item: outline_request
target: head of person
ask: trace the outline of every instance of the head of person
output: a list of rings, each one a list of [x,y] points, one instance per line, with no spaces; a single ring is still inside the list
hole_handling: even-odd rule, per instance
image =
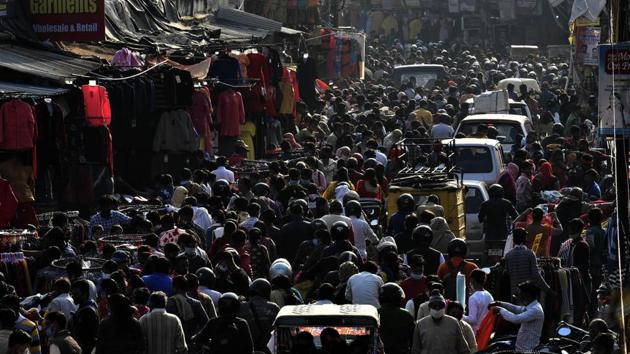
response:
[[[62,312],[56,311],[52,311],[46,313],[44,320],[45,326],[45,332],[48,338],[53,338],[56,334],[58,332],[66,329],[67,320],[65,316]]]
[[[457,319],[458,320],[462,320],[464,313],[464,309],[461,303],[457,301],[453,301],[449,303],[447,311],[447,315],[448,315]]]
[[[470,276],[473,289],[483,289],[484,286],[486,281],[487,277],[486,273],[480,269],[476,269],[471,272],[471,276]]]
[[[420,225],[415,228],[412,234],[412,240],[415,248],[421,249],[425,249],[429,247],[433,239],[433,232],[431,228],[427,225]]]
[[[527,234],[524,228],[515,228],[513,231],[513,240],[515,245],[524,245],[526,242],[527,238]]]
[[[203,268],[199,268],[196,272],[197,278],[198,276],[199,285],[205,287],[211,290],[214,286],[216,281],[216,277],[214,272],[210,268],[206,267],[201,267]]]
[[[434,320],[438,320],[442,319],[445,314],[446,302],[439,290],[432,290],[430,296],[428,305],[430,313],[430,315]]]
[[[588,214],[589,224],[592,226],[601,224],[603,219],[603,213],[601,209],[597,207],[595,207],[590,210],[589,210]]]
[[[590,338],[593,339],[597,337],[599,335],[603,333],[607,333],[609,330],[609,328],[607,324],[604,320],[600,318],[595,318],[597,319],[594,319],[589,323],[588,330]]]
[[[25,354],[29,352],[29,348],[32,342],[32,337],[26,332],[20,329],[14,329],[12,333],[9,335],[8,344],[8,349],[7,354]]]
[[[258,278],[251,283],[248,289],[247,295],[250,299],[257,296],[262,298],[268,301],[270,299],[272,288],[271,283],[267,279],[263,278]]]
[[[397,200],[397,205],[399,213],[400,212],[410,213],[411,212],[415,209],[415,201],[412,195],[410,194],[405,193],[405,194],[400,195]]]
[[[64,278],[58,278],[54,283],[52,288],[52,292],[54,296],[57,296],[70,293],[71,285],[70,281],[68,279]]]
[[[417,280],[421,279],[423,275],[424,267],[424,263],[425,263],[424,259],[421,255],[417,254],[413,254],[409,260],[410,273],[410,277]]]
[[[116,200],[110,195],[105,195],[100,198],[99,203],[100,212],[101,216],[108,218],[111,214],[111,211],[115,209],[116,205]]]
[[[380,287],[379,296],[379,300],[382,305],[391,305],[399,307],[404,299],[405,295],[403,289],[397,284],[393,282],[389,282],[384,284]]]
[[[165,293],[161,291],[157,291],[152,293],[149,297],[148,305],[152,310],[155,309],[165,309],[166,307],[167,301],[167,297]]]
[[[456,238],[452,240],[448,244],[447,248],[447,252],[450,258],[457,257],[465,258],[467,254],[467,246],[465,241],[461,239]]]
[[[375,262],[371,261],[368,261],[363,264],[361,269],[363,272],[367,272],[372,274],[376,274],[378,271],[378,266]]]
[[[79,305],[84,303],[89,300],[90,285],[88,281],[84,279],[80,279],[72,283],[71,291],[71,295],[75,304]]]
[[[584,223],[581,219],[577,218],[573,218],[569,223],[568,228],[569,235],[574,238],[582,236],[581,235],[582,231],[584,227]]]
[[[324,283],[320,285],[320,286],[317,290],[315,295],[315,299],[319,301],[328,301],[332,302],[334,300],[335,294],[335,289],[333,285],[329,283]]]
[[[531,281],[526,281],[519,284],[518,289],[519,295],[518,295],[520,303],[525,306],[538,299],[540,294],[540,288]]]
[[[608,354],[614,352],[615,341],[613,336],[609,333],[602,333],[592,340],[592,349],[591,354]]]
[[[221,295],[218,302],[218,316],[225,318],[234,318],[237,316],[240,306],[240,302],[237,295],[231,292],[228,292]]]
[[[537,207],[532,210],[532,218],[533,222],[537,223],[541,223],[544,216],[544,212],[542,208],[538,207]]]

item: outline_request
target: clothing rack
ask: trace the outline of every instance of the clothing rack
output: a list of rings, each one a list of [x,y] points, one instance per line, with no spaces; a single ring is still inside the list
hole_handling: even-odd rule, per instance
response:
[[[63,214],[69,219],[71,219],[79,217],[79,211],[66,211],[62,212],[49,212],[38,214],[37,213],[37,218],[40,223],[42,223],[46,222],[50,220],[54,217],[55,214],[59,214],[59,213]]]
[[[561,268],[561,262],[560,258],[556,257],[538,257],[537,262],[540,268],[541,267],[559,269]]]
[[[7,252],[5,253],[0,253],[0,262],[5,263],[10,263],[8,264],[19,262],[17,261],[25,260],[25,257],[23,252]]]
[[[123,81],[133,79],[137,77],[141,76],[167,63],[169,61],[165,60],[161,62],[160,62],[149,68],[143,71],[127,77],[120,78],[116,78],[102,77],[102,75],[98,74],[92,74],[93,76],[89,76],[77,74],[71,74],[74,76],[80,78],[92,79],[104,81]],[[96,75],[100,76],[98,77],[93,77]]]

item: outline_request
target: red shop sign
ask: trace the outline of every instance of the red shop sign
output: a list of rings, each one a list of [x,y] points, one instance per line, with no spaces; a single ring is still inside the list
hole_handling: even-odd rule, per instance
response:
[[[104,14],[105,16],[104,4],[104,0],[28,0],[29,4],[29,14],[33,30],[43,39],[48,39],[54,41],[100,41],[105,39]]]
[[[619,49],[616,48],[612,49],[607,49],[605,53],[605,65],[604,69],[607,74],[612,74],[612,73],[626,75],[630,74],[630,49]]]

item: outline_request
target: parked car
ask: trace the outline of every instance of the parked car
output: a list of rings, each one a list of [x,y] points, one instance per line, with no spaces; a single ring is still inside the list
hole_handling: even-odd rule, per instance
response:
[[[475,259],[482,259],[484,253],[485,245],[483,238],[483,224],[479,222],[478,215],[481,205],[485,201],[489,199],[486,183],[480,181],[464,179],[465,191],[465,197],[464,202],[466,225],[465,229],[466,241],[469,247],[468,250],[468,257]]]
[[[463,133],[468,137],[475,135],[480,124],[484,124],[496,128],[499,133],[498,140],[500,141],[505,153],[510,153],[518,133],[526,138],[528,132],[533,130],[532,124],[527,117],[521,115],[503,114],[482,114],[469,116],[463,119],[459,124],[455,134]]]
[[[453,159],[455,166],[461,171],[464,179],[482,181],[489,185],[494,184],[505,168],[503,148],[498,140],[490,139],[463,138],[459,139],[451,139],[443,140],[442,143],[453,149],[452,153],[454,154]]]
[[[528,106],[524,101],[515,101],[511,99],[508,100],[509,106],[509,112],[481,112],[476,110],[474,104],[474,100],[475,99],[471,98],[465,101],[469,105],[468,114],[471,115],[475,115],[487,113],[507,113],[511,115],[519,115],[528,117],[529,122],[532,123],[532,116]]]

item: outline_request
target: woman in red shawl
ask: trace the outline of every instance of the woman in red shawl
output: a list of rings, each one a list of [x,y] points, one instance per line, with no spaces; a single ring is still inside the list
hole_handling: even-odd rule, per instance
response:
[[[377,179],[375,169],[371,168],[366,169],[362,179],[358,181],[356,190],[361,198],[372,198],[376,199],[383,200],[383,196],[382,189]]]
[[[537,173],[534,178],[532,187],[534,192],[537,193],[542,191],[546,191],[559,190],[560,188],[559,180],[552,172],[552,167],[551,163],[544,161],[540,166]]]
[[[291,151],[298,150],[302,149],[302,146],[296,141],[295,136],[291,133],[285,133],[283,136],[284,140],[288,142],[291,148]]]
[[[509,163],[506,169],[500,176],[496,183],[500,184],[504,188],[504,192],[505,198],[509,200],[513,203],[516,203],[516,182],[515,182],[519,175],[519,167],[514,163]]]

